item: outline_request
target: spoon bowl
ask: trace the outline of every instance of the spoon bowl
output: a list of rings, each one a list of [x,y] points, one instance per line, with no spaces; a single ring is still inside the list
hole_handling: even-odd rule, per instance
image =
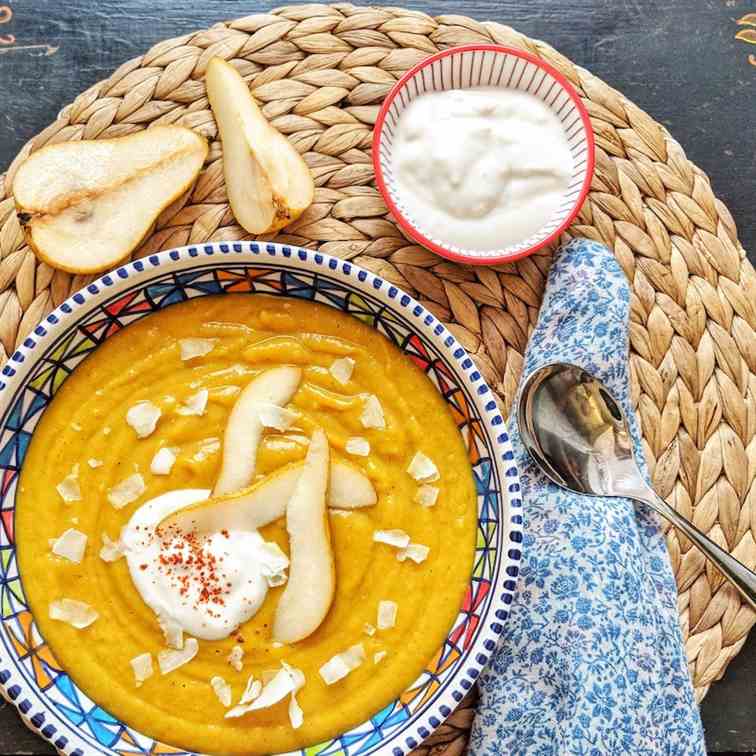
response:
[[[554,363],[536,370],[525,381],[516,410],[521,439],[533,460],[554,483],[575,493],[593,496],[620,496],[645,504],[667,519],[687,536],[739,591],[756,610],[756,574],[707,537],[654,492],[642,475],[635,458],[627,420],[620,405],[602,382],[578,366],[562,363]]]

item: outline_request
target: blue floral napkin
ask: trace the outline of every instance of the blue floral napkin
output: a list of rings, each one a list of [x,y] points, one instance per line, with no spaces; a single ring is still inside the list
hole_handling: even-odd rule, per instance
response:
[[[682,756],[705,754],[702,727],[689,676],[676,607],[677,592],[662,532],[655,516],[625,500],[574,495],[553,485],[534,465],[521,444],[515,417],[510,420],[511,436],[520,471],[525,512],[523,556],[516,599],[495,654],[480,681],[481,699],[472,729],[471,756],[530,755],[672,754]],[[625,277],[608,248],[594,242],[578,239],[561,248],[551,269],[540,316],[526,354],[523,375],[554,361],[575,363],[602,379],[621,403],[631,423],[637,458],[648,475],[640,448],[638,425],[630,406],[628,380],[628,321],[630,294]]]

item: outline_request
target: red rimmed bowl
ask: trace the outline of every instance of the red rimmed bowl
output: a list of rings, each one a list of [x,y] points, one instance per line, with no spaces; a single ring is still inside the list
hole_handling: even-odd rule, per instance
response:
[[[530,53],[498,45],[468,45],[448,49],[427,58],[408,71],[396,84],[383,102],[375,125],[372,152],[377,184],[396,221],[409,236],[430,250],[449,259],[472,264],[491,264],[512,261],[528,255],[558,238],[576,216],[587,195],[593,174],[595,160],[593,131],[587,111],[575,89],[559,71]],[[557,115],[563,126],[573,160],[572,175],[562,201],[556,211],[536,233],[518,243],[492,250],[462,248],[439,238],[432,228],[426,227],[422,218],[413,217],[394,178],[392,164],[393,142],[398,121],[402,113],[414,99],[428,92],[470,88],[479,86],[489,86],[520,90],[538,97]]]

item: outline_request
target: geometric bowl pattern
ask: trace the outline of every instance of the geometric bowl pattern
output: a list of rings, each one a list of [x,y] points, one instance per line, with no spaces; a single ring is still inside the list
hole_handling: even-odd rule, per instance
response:
[[[508,615],[521,558],[522,507],[518,474],[504,423],[492,393],[465,350],[435,317],[397,287],[349,262],[304,249],[267,243],[239,242],[200,245],[153,255],[122,266],[75,294],[47,317],[12,355],[0,377],[0,690],[32,728],[66,754],[179,754],[185,752],[138,733],[93,702],[60,667],[37,628],[26,601],[16,561],[14,534],[15,495],[18,478],[33,431],[49,402],[74,368],[110,336],[137,320],[170,305],[200,296],[244,293],[303,298],[329,305],[362,320],[384,334],[425,372],[444,397],[465,441],[477,488],[478,528],[473,569],[463,605],[448,635],[417,680],[392,703],[340,737],[302,749],[301,754],[360,756],[379,752],[399,756],[414,748],[440,724],[474,683],[491,654]]]

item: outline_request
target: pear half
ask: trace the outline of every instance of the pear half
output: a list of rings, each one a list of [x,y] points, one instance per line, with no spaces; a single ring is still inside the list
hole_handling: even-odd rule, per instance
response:
[[[290,547],[289,577],[275,612],[273,628],[273,641],[290,644],[302,640],[310,635],[320,626],[332,603],[335,587],[335,571],[328,519],[326,515],[326,496],[329,477],[329,449],[326,434],[320,428],[313,433],[303,469],[286,509],[286,521]]]
[[[304,462],[297,462],[275,471],[253,486],[236,493],[211,498],[174,513],[163,520],[159,526],[204,533],[218,532],[224,530],[252,531],[263,527],[285,515],[287,503],[292,496],[304,467]],[[370,480],[359,470],[344,462],[332,461],[330,465],[330,478],[328,487],[327,506],[334,509],[348,510],[374,506],[377,502],[377,494]]]
[[[241,393],[233,407],[228,420],[224,436],[221,469],[220,474],[213,490],[213,497],[238,491],[250,485],[254,475],[258,447],[263,433],[263,426],[260,416],[261,405],[270,404],[282,406],[289,402],[299,386],[302,373],[300,368],[285,366],[266,370],[250,382]]]
[[[209,61],[206,73],[206,85],[209,101],[219,129],[223,150],[223,164],[226,187],[231,208],[239,224],[251,234],[261,234],[276,231],[297,219],[313,201],[314,181],[304,160],[284,136],[269,124],[254,100],[244,80],[236,70],[222,58],[214,57]]]
[[[162,210],[188,190],[199,174],[208,152],[207,141],[191,130],[176,126],[157,126],[125,137],[62,143],[47,146],[32,154],[18,169],[12,187],[19,218],[28,243],[40,259],[56,268],[75,273],[92,273],[109,269],[131,253],[141,242]]]

